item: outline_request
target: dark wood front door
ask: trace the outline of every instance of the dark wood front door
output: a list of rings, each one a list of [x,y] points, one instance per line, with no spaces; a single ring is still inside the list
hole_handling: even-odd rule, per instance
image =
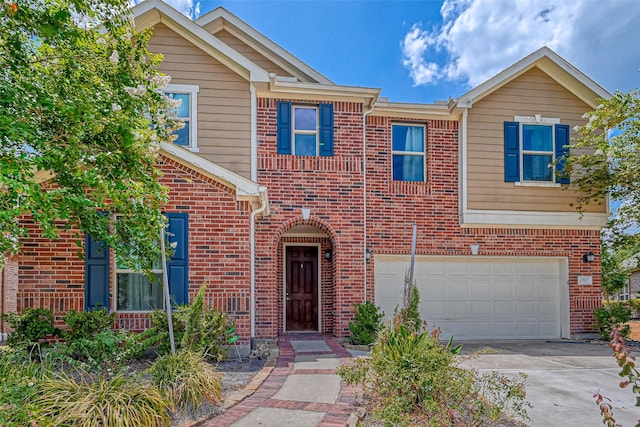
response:
[[[318,331],[318,247],[288,246],[286,250],[286,331]]]

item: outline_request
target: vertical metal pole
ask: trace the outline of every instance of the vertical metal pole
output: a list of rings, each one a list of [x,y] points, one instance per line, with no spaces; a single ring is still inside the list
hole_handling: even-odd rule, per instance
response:
[[[170,300],[170,295],[168,283],[168,277],[165,248],[165,232],[164,228],[161,228],[160,233],[161,259],[162,259],[163,275],[164,301],[168,323],[169,336],[170,340],[170,345],[172,354],[175,355],[176,353],[173,327],[172,320],[172,314]]]
[[[410,269],[410,287],[412,287],[414,282],[414,270],[415,254],[416,250],[417,230],[417,225],[415,224],[413,225],[412,240],[411,254]]]

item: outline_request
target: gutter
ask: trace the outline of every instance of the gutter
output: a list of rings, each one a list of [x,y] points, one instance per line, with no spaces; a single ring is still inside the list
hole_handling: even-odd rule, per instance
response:
[[[268,205],[267,188],[261,185],[259,189],[259,194],[261,205],[250,213],[250,347],[252,351],[256,348],[255,337],[255,254],[256,250],[255,245],[255,223],[257,215],[265,213],[268,215]]]

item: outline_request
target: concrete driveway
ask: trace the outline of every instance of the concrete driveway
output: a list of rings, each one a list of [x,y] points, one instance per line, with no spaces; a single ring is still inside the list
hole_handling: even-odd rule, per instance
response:
[[[640,418],[640,408],[634,406],[635,398],[630,388],[621,389],[617,386],[622,379],[618,376],[619,368],[608,345],[602,344],[559,340],[555,341],[515,341],[463,342],[463,356],[479,350],[487,351],[479,356],[463,362],[463,366],[472,367],[481,371],[494,370],[509,375],[515,375],[519,372],[527,373],[527,399],[533,406],[528,412],[531,419],[527,422],[532,427],[561,426],[598,426],[603,425],[599,409],[592,396],[598,390],[610,399],[616,421],[626,427],[635,425]],[[640,357],[640,349],[635,348],[634,354]]]

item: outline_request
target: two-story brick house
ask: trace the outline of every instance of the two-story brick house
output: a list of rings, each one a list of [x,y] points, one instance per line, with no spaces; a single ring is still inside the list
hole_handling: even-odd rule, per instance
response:
[[[178,250],[169,267],[170,291],[178,301],[187,301],[204,282],[208,284],[207,300],[235,317],[241,337],[263,339],[287,332],[317,331],[346,337],[356,303],[371,299],[389,315],[400,301],[404,275],[409,266],[413,224],[417,228],[415,278],[421,292],[421,317],[459,339],[560,338],[592,332],[592,310],[600,304],[599,233],[608,216],[606,204],[589,205],[581,215],[577,210],[578,193],[562,188],[561,165],[551,166],[569,143],[574,128],[607,92],[548,48],[542,48],[457,99],[431,104],[394,103],[379,97],[380,89],[336,85],[221,7],[192,22],[159,0],[148,0],[134,7],[137,28],[154,27],[149,50],[165,54],[160,69],[173,77],[165,92],[183,100],[178,115],[186,124],[173,145],[163,145],[159,165],[171,196],[166,211]],[[147,311],[162,304],[159,287],[134,272],[119,269],[111,250],[103,256],[88,236],[85,261],[75,256],[70,234],[52,242],[39,238],[35,229],[3,276],[3,290],[18,282],[17,290],[3,296],[21,309],[30,305],[52,308],[58,316],[68,310],[104,305],[117,312],[121,327],[140,329],[148,326]],[[582,260],[588,252],[595,254],[595,263]]]

